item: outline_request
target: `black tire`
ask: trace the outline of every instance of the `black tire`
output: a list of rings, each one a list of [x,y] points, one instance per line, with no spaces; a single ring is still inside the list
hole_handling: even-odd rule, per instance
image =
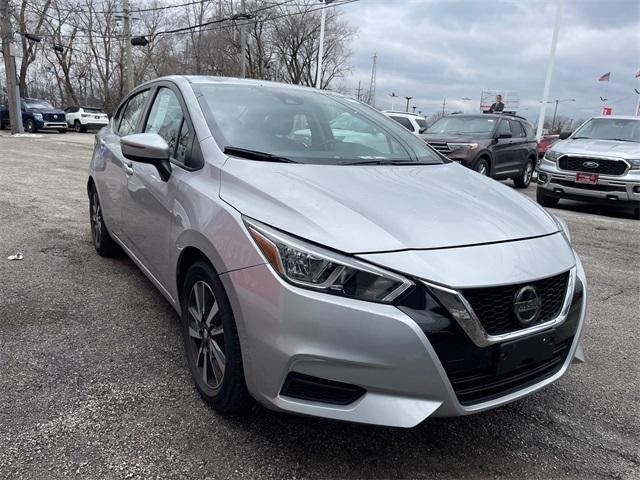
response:
[[[526,188],[530,185],[533,173],[535,166],[535,161],[530,158],[526,162],[520,175],[513,178],[514,182],[516,188]]]
[[[66,134],[67,133],[67,129],[59,129],[58,132],[62,134]]]
[[[5,129],[5,125],[4,123],[0,121],[0,131]]]
[[[239,338],[233,314],[223,286],[218,276],[210,264],[204,261],[196,261],[187,271],[181,290],[183,335],[188,366],[193,379],[199,393],[218,413],[227,414],[246,411],[253,402],[246,387]]]
[[[633,218],[636,220],[640,220],[640,207],[636,207],[634,210]]]
[[[79,121],[80,120],[75,120],[74,125],[74,130],[79,133],[85,133],[86,131],[86,127],[82,125]]]
[[[485,158],[481,158],[476,161],[476,162],[474,166],[474,170],[482,175],[489,177],[490,177],[490,167],[488,162]]]
[[[26,132],[31,133],[35,133],[37,132],[37,128],[33,120],[29,118],[25,123],[24,128]]]
[[[550,208],[557,207],[559,200],[558,198],[547,195],[539,185],[536,190],[536,200],[540,205],[544,207]]]
[[[95,249],[100,256],[107,257],[111,256],[118,251],[118,246],[112,238],[104,222],[103,216],[97,191],[94,185],[92,185],[89,192],[90,214],[90,221],[92,238]]]

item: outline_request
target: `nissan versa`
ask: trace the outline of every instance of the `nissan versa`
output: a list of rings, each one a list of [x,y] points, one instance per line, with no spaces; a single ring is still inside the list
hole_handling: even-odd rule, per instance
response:
[[[573,360],[583,360],[580,339],[585,319],[586,279],[565,224],[513,189],[447,160],[401,126],[370,107],[335,93],[267,82],[203,77],[166,77],[140,85],[120,104],[110,125],[98,132],[87,185],[93,241],[99,254],[108,255],[118,246],[126,252],[181,315],[188,365],[200,395],[222,413],[242,410],[253,398],[272,409],[334,419],[410,428],[430,416],[457,416],[487,410],[526,396],[561,378]]]

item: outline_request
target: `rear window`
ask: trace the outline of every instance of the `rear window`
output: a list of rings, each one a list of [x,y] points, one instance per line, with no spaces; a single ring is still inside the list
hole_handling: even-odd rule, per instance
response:
[[[106,113],[101,109],[93,108],[86,108],[87,107],[83,108],[83,110],[85,113],[98,114],[102,114]]]

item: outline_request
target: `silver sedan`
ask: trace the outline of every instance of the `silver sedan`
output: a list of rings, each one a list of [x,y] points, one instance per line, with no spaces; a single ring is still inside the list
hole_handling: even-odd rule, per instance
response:
[[[405,129],[371,107],[335,93],[268,82],[206,77],[165,77],[140,85],[123,100],[110,124],[98,133],[88,179],[92,236],[97,252],[106,256],[122,248],[181,315],[188,366],[200,395],[222,413],[244,410],[254,399],[275,410],[334,419],[411,428],[430,416],[460,416],[491,409],[526,396],[561,378],[572,362],[583,358],[580,342],[585,317],[586,279],[565,224],[514,190],[447,160]]]

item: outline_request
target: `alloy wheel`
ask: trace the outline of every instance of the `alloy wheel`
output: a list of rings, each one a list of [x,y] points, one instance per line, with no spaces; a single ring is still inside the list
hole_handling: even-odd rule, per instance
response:
[[[93,240],[95,245],[98,246],[100,245],[102,238],[102,215],[97,193],[94,189],[91,196],[91,228]]]
[[[224,329],[218,303],[210,286],[205,282],[200,280],[193,284],[189,296],[187,313],[189,351],[196,375],[206,387],[215,390],[219,389],[224,378],[226,358],[225,356]]]
[[[533,171],[533,167],[531,162],[527,162],[524,181],[525,179],[525,184],[529,184],[531,180]]]

